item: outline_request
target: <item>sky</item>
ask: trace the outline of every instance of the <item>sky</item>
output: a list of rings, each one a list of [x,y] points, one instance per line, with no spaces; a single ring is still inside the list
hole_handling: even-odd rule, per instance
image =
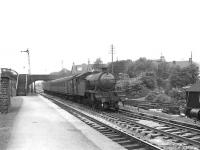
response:
[[[141,57],[145,57],[149,59],[159,59],[162,53],[167,61],[180,60],[188,60],[192,51],[194,61],[199,62],[200,52],[200,0],[106,0],[16,0],[0,0],[0,68],[4,67],[13,69],[20,73],[27,73],[28,65],[27,53],[21,52],[29,49],[30,53],[31,67],[31,73],[36,74],[48,74],[48,73],[61,70],[62,66],[70,70],[73,63],[77,64],[88,63],[88,58],[92,64],[99,57],[106,63],[111,61],[111,44],[114,44],[114,60],[124,60],[128,59],[135,60]]]

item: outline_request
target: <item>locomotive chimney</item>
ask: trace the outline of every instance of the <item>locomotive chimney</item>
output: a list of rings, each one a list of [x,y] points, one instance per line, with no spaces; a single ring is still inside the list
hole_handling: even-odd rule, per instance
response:
[[[108,71],[107,67],[102,67],[102,72],[108,72]]]

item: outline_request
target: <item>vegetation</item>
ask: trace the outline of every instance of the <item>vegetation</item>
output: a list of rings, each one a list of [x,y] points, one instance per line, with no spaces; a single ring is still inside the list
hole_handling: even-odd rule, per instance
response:
[[[141,80],[144,86],[149,89],[152,90],[154,90],[156,87],[156,77],[155,73],[151,72],[146,72],[141,78]]]
[[[179,88],[185,86],[189,84],[193,84],[198,80],[198,76],[199,68],[195,65],[193,64],[189,66],[182,69],[179,68],[174,70],[171,75],[170,78],[170,83],[171,87],[177,87]]]
[[[97,58],[94,63],[93,66],[93,67],[95,70],[100,68],[102,66],[103,62],[101,59],[102,58]]]
[[[50,75],[54,75],[57,77],[55,78],[60,78],[64,77],[69,76],[71,75],[71,71],[70,71],[66,69],[62,69],[62,70],[58,72],[54,72],[50,73]]]
[[[152,92],[149,92],[147,96],[146,95],[145,100],[149,101],[153,101],[157,96],[159,94],[154,91],[150,91]]]
[[[118,78],[119,73],[127,73],[129,68],[133,63],[131,60],[120,60],[122,61],[117,61],[113,63],[113,71],[114,75]],[[108,71],[111,72],[112,72],[112,65],[110,62],[108,65]]]
[[[146,100],[153,100],[158,101],[158,99],[160,99],[164,101],[172,101],[177,102],[181,101],[185,99],[184,94],[184,92],[180,92],[181,88],[188,85],[195,83],[198,79],[198,75],[199,69],[197,65],[193,63],[193,64],[189,65],[186,67],[182,68],[179,66],[175,65],[171,65],[168,63],[164,61],[156,62],[156,63],[152,61],[145,58],[140,58],[134,62],[130,60],[114,62],[114,72],[115,76],[120,73],[128,74],[130,78],[129,80],[125,80],[121,79],[121,82],[123,86],[121,89],[126,88],[124,89],[128,89],[127,95],[133,97],[131,98],[136,98],[146,96]],[[154,92],[154,91],[158,91],[159,92]],[[119,89],[120,89],[118,85],[117,85]],[[167,94],[162,94],[165,93]]]
[[[158,94],[154,100],[153,98],[153,102],[166,103],[168,103],[172,101],[170,97],[168,95],[164,94]]]
[[[131,84],[131,88],[127,91],[127,96],[130,98],[138,98],[146,96],[149,92],[149,89],[144,86],[140,80],[139,82],[135,82],[132,86]]]
[[[152,61],[145,58],[140,58],[133,63],[131,64],[133,65],[129,66],[128,70],[127,74],[128,73],[130,77],[135,77],[144,72],[148,72],[155,71],[156,67],[152,62]]]
[[[193,63],[184,68],[176,65],[170,65],[169,63],[162,60],[155,61],[149,60],[143,57],[135,61],[129,60],[122,60],[113,62],[113,72],[117,80],[117,87],[116,85],[117,90],[121,90],[126,92],[127,96],[131,98],[138,98],[146,96],[145,100],[160,101],[170,101],[170,100],[178,102],[182,101],[185,97],[184,91],[180,88],[195,83],[198,79],[198,75],[199,69],[197,65]],[[51,74],[55,75],[59,78],[71,75],[70,71],[66,69],[60,70],[62,71],[51,73]],[[103,61],[98,57],[93,64],[93,68],[99,68],[103,65]],[[107,64],[109,73],[112,71],[112,67],[111,63]]]

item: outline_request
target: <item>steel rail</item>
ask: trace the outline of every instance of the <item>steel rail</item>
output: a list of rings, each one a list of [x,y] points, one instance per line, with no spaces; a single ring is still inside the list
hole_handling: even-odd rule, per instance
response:
[[[153,121],[151,120],[161,123],[175,127],[176,127],[189,130],[193,132],[199,132],[200,134],[200,130],[195,128],[197,127],[196,126],[192,127],[187,127],[189,126],[189,124],[177,122],[178,121],[173,121],[162,118],[157,117],[153,116],[152,117],[147,115],[143,113],[140,113],[128,111],[125,110],[125,113],[124,110],[120,109],[119,112],[121,112],[121,113],[129,116],[130,117],[135,117],[147,119]],[[187,124],[188,126],[186,126]],[[184,124],[186,125],[183,125]]]
[[[161,150],[163,149],[157,146],[142,140],[134,136],[129,133],[127,133],[123,131],[117,129],[96,119],[96,118],[91,116],[91,114],[87,114],[86,112],[83,112],[83,110],[79,110],[78,108],[73,108],[73,106],[71,106],[65,103],[55,99],[54,97],[50,97],[44,96],[51,100],[56,104],[63,108],[64,108],[64,110],[68,111],[86,123],[88,124],[88,122],[83,120],[81,116],[83,116],[93,122],[98,124],[102,127],[106,127],[108,130],[109,128],[108,132],[104,132],[107,133],[104,135],[108,135],[108,139],[110,134],[110,137],[116,136],[117,135],[112,135],[111,130],[114,133],[119,133],[122,137],[121,136],[122,141],[114,140],[112,140],[118,143],[124,147],[128,149],[133,145],[133,148],[135,144],[135,148],[133,149],[137,150],[141,149],[141,148],[145,150]],[[129,145],[126,145],[126,141],[127,143]],[[76,113],[79,115],[75,115]],[[101,132],[101,131],[97,129],[97,130]],[[137,144],[135,143],[137,140]],[[71,109],[71,111],[68,110]],[[91,126],[90,123],[89,125]],[[133,142],[132,144],[130,143]]]
[[[177,139],[175,140],[179,140],[185,142],[189,144],[192,144],[199,147],[200,149],[200,142],[195,140],[193,140],[180,136],[167,132],[163,131],[159,129],[154,128],[146,125],[135,122],[135,120],[133,118],[129,117],[122,115],[124,116],[119,116],[118,114],[113,116],[112,114],[106,114],[110,116],[108,117],[113,117],[114,120],[115,118],[118,122],[121,121],[126,123],[126,125],[129,125],[129,128],[134,127],[134,125],[140,126],[146,129],[148,129],[161,134],[163,135],[167,135],[168,136]],[[121,119],[123,120],[118,120]]]
[[[148,131],[149,134],[154,133],[154,132],[159,133],[155,136],[158,137],[164,135],[165,137],[174,139],[178,142],[174,142],[176,143],[185,142],[187,145],[188,146],[192,145],[196,147],[200,148],[200,142],[198,141],[196,141],[183,137],[167,132],[163,131],[160,129],[156,129],[152,127],[150,127],[146,125],[135,122],[134,118],[128,117],[124,115],[123,116],[118,113],[112,113],[116,115],[114,116],[110,113],[102,112],[98,114],[101,115],[102,118],[119,126],[121,129],[125,127],[126,130],[132,131],[140,128],[140,130],[145,131],[143,132]],[[98,113],[97,110],[96,113]],[[89,111],[91,110],[86,110]],[[52,96],[51,98],[53,98]],[[84,107],[83,109],[85,109]],[[178,130],[180,130],[179,128]]]

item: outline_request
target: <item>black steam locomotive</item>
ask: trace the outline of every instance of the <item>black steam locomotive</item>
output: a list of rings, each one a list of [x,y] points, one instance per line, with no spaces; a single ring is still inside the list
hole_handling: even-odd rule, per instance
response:
[[[61,95],[78,102],[81,103],[88,105],[92,107],[103,109],[103,110],[110,109],[118,110],[119,108],[118,103],[120,100],[120,98],[115,90],[115,86],[116,82],[115,78],[112,74],[105,71],[101,71],[103,72],[88,72],[72,76],[54,80],[46,82],[43,83],[43,88],[44,92],[52,94],[57,94]]]

